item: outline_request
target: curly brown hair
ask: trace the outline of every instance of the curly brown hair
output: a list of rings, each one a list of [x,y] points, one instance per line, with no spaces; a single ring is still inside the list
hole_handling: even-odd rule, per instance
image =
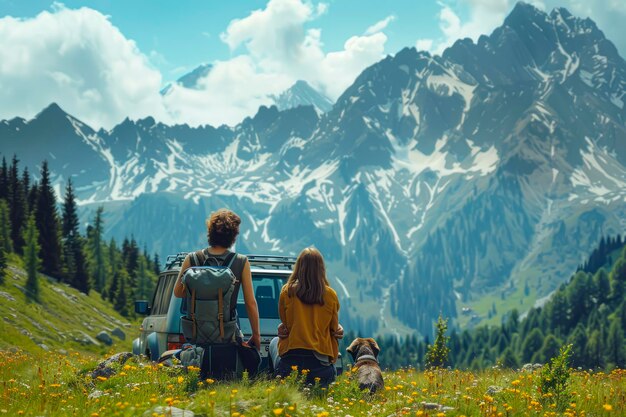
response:
[[[208,242],[210,246],[219,246],[229,248],[234,244],[239,232],[239,228],[241,221],[240,217],[235,213],[227,209],[219,209],[211,214],[210,218],[206,222],[208,230]]]

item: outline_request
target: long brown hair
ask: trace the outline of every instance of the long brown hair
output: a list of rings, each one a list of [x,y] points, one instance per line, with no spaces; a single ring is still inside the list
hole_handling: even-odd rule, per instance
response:
[[[293,271],[288,280],[287,285],[288,296],[291,297],[295,295],[305,304],[313,305],[314,304],[324,305],[324,295],[326,288],[329,284],[326,275],[324,260],[321,253],[312,246],[303,250],[297,258]]]

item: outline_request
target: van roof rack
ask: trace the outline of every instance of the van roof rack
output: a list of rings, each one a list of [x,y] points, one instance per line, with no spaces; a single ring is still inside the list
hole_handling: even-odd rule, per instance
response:
[[[296,257],[292,256],[257,255],[252,254],[247,256],[250,264],[257,267],[279,269],[279,268],[292,269],[292,267],[296,261]],[[176,266],[181,266],[188,253],[189,252],[180,252],[175,255],[168,255],[166,259],[164,270],[168,270]]]
[[[292,268],[296,261],[296,257],[290,256],[259,255],[249,254],[247,257],[251,265],[262,268],[270,267],[274,269],[281,268],[288,269],[292,269]]]
[[[175,266],[181,266],[185,259],[188,252],[180,252],[175,255],[168,255],[166,259],[165,266],[164,270],[168,270]]]

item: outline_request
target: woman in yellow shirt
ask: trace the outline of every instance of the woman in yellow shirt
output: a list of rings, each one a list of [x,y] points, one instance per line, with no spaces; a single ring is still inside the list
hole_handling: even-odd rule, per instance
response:
[[[336,374],[334,364],[338,356],[338,338],[343,337],[343,330],[338,322],[339,303],[336,292],[331,288],[326,276],[324,261],[320,252],[314,248],[306,248],[299,255],[287,283],[282,288],[279,300],[279,314],[284,330],[283,337],[272,340],[270,347],[271,358],[277,376],[286,377],[296,368],[300,371],[307,369],[306,383],[314,383],[317,377],[321,386],[326,386],[335,380]]]

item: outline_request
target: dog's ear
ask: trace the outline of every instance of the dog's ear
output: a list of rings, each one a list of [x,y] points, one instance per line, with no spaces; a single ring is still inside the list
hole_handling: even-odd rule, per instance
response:
[[[346,351],[352,355],[353,359],[355,359],[355,357],[358,352],[358,347],[360,344],[360,342],[358,338],[356,338],[350,345],[347,349],[346,347]]]
[[[380,351],[380,348],[377,343],[374,339],[370,338],[369,340],[369,344],[373,352],[375,357],[377,358]]]

